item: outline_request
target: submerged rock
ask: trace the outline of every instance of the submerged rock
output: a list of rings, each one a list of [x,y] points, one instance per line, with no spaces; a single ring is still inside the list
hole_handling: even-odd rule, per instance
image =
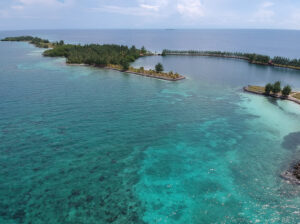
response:
[[[293,168],[293,174],[299,181],[300,179],[300,162],[296,164]]]
[[[294,162],[290,169],[281,174],[281,177],[290,182],[296,184],[300,184],[300,161]],[[299,152],[296,150],[299,149],[300,143],[300,132],[293,132],[295,133],[291,133],[284,137],[284,140],[281,145],[285,148],[289,150],[291,150],[295,152]],[[294,155],[294,158],[299,158],[299,156],[298,155]]]
[[[299,184],[300,186],[300,162],[299,162],[294,165],[288,170],[281,174],[281,177],[290,182],[294,184]]]

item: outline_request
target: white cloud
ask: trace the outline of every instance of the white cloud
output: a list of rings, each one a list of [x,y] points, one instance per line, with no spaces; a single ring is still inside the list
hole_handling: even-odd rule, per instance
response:
[[[169,0],[138,0],[139,6],[142,8],[158,11],[162,9],[168,5],[169,4]]]
[[[194,19],[194,18],[203,17],[204,15],[204,9],[203,5],[200,0],[179,0],[177,4],[177,11],[183,16],[187,18]]]
[[[107,5],[109,6],[105,6],[96,8],[92,8],[89,10],[94,11],[113,13],[125,15],[138,16],[152,16],[156,15],[152,12],[156,10],[151,10],[143,8],[137,7],[122,7],[111,5]]]
[[[159,11],[159,7],[154,5],[151,5],[141,4],[140,7],[146,9],[150,10]]]
[[[9,0],[4,4],[0,1],[0,18],[4,18],[8,21],[19,20],[16,26],[20,28],[24,17],[24,24],[27,18],[33,17],[37,20],[28,22],[30,27],[34,27],[36,23],[43,22],[48,23],[49,27],[60,26],[60,24],[54,24],[52,25],[50,21],[61,19],[66,26],[73,26],[74,22],[69,22],[77,19],[83,22],[77,26],[85,27],[85,21],[88,21],[90,16],[94,21],[101,20],[110,20],[110,24],[95,23],[94,27],[108,27],[106,26],[118,27],[124,23],[131,27],[137,27],[142,28],[146,27],[157,28],[163,27],[206,28],[273,28],[300,29],[300,0],[294,0],[283,1],[275,0],[256,0],[247,2],[239,0],[84,0]],[[0,26],[5,28],[6,24],[3,22]],[[113,14],[113,21],[111,18]]]
[[[124,6],[112,5],[101,5],[98,7],[91,8],[91,10],[96,11],[100,11],[104,12],[121,14],[125,15],[142,16],[154,16],[158,18],[171,16],[178,13],[183,17],[189,19],[195,19],[204,16],[204,9],[203,5],[200,0],[173,0],[177,3],[173,4],[172,0],[136,0],[136,6],[129,7]]]
[[[112,5],[107,5],[91,8],[89,8],[93,11],[99,11],[126,15],[141,16],[161,16],[160,11],[166,7],[169,3],[169,0],[138,0],[136,6],[131,7]]]
[[[9,5],[5,8],[0,10],[0,17],[5,18],[18,18],[18,19],[22,18],[26,19],[30,18],[41,19],[49,19],[58,18],[58,16],[57,12],[65,9],[73,4],[74,0],[67,0],[63,1],[55,0],[15,0]]]

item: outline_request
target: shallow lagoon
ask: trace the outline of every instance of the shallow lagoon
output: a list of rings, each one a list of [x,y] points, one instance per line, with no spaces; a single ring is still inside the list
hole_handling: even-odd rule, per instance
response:
[[[63,59],[42,58],[40,50],[24,43],[0,43],[0,180],[0,223],[202,223],[296,223],[300,221],[299,210],[300,203],[299,186],[287,184],[279,176],[299,154],[297,146],[289,148],[283,143],[286,136],[300,131],[300,114],[299,105],[245,93],[240,89],[246,84],[263,84],[268,81],[280,80],[300,90],[300,71],[251,65],[240,60],[199,57],[153,57],[143,58],[135,62],[134,66],[153,67],[158,61],[162,61],[166,69],[176,71],[186,75],[187,79],[181,82],[170,82],[111,71],[78,66],[66,66]]]

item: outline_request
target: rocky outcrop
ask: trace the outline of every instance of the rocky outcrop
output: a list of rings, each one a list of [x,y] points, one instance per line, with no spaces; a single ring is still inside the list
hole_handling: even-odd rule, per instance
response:
[[[297,162],[297,163],[293,165],[290,169],[281,174],[281,177],[286,180],[290,182],[291,183],[295,184],[299,184],[300,186],[300,162]]]

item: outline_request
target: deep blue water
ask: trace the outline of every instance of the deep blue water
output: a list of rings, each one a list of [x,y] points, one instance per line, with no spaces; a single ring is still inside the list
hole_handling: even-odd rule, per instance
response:
[[[284,56],[292,58],[300,58],[300,47],[299,43],[300,35],[300,31],[294,30],[233,30],[215,30],[210,30],[44,30],[22,31],[0,31],[0,38],[8,36],[31,35],[42,37],[54,41],[65,40],[69,43],[108,43],[128,45],[135,45],[138,47],[144,46],[150,50],[160,52],[164,49],[185,50],[211,50],[236,52],[245,52],[265,54],[272,56]]]
[[[262,84],[277,80],[291,84],[294,89],[300,89],[300,71],[254,65],[239,60],[203,57],[158,56],[141,58],[132,65],[150,68],[160,61],[168,71],[173,70],[185,75],[187,79],[180,82],[171,82],[111,71],[79,66],[67,66],[62,58],[45,58],[41,56],[42,51],[26,43],[0,42],[0,223],[89,223],[296,223],[300,222],[300,187],[284,181],[279,175],[300,156],[297,138],[300,131],[300,106],[291,102],[281,101],[245,93],[241,89],[246,84]],[[71,43],[81,39],[81,43],[98,39],[105,43],[103,35],[96,35],[97,31],[90,31],[89,37],[82,37],[84,31],[34,31],[54,40],[64,39]],[[128,39],[125,43],[142,41],[135,37],[129,38],[133,31],[109,31],[112,43],[121,37],[112,33],[123,33]],[[155,49],[160,43],[149,41],[149,47]],[[285,47],[278,44],[274,53]],[[250,51],[257,51],[249,45]]]

